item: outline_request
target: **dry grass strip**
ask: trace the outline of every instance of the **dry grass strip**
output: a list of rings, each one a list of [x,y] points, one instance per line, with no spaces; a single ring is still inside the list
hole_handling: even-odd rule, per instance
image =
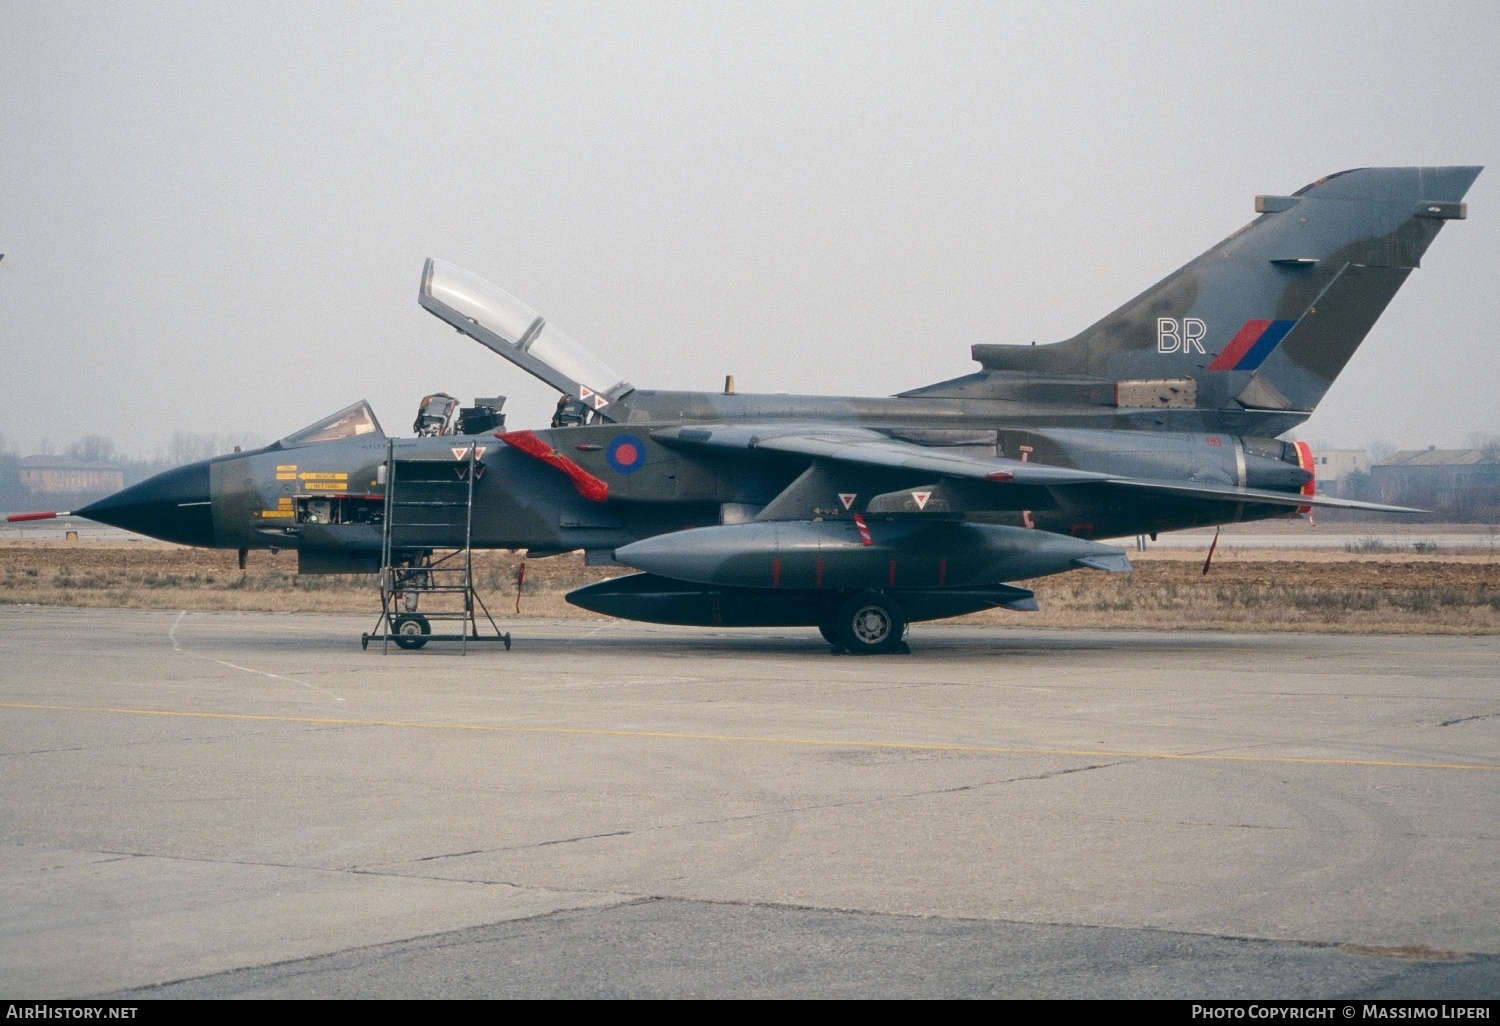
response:
[[[1201,574],[1201,553],[1158,551],[1132,555],[1138,569],[1128,576],[1082,571],[1031,582],[1043,607],[1040,613],[987,612],[964,618],[966,622],[1031,626],[1377,633],[1500,634],[1500,560],[1488,555],[1404,555],[1221,549],[1210,575]],[[33,543],[0,544],[0,604],[302,612],[377,613],[374,577],[297,575],[295,553],[252,552],[248,571],[238,571],[234,552],[145,544]],[[527,561],[521,615],[592,617],[561,598],[570,588],[629,572],[620,568],[589,568],[576,554]],[[495,617],[514,618],[519,553],[476,553],[476,580]]]

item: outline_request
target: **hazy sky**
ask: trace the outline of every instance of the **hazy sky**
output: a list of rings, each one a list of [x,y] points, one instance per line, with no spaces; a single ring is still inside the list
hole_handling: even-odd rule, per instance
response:
[[[747,3],[85,4],[0,2],[0,433],[27,452],[45,435],[59,448],[86,431],[110,435],[127,451],[148,454],[178,430],[280,436],[365,396],[390,432],[406,434],[422,394],[511,395],[511,426],[544,426],[556,395],[418,308],[415,297],[424,256],[455,261],[519,296],[642,387],[716,389],[733,372],[740,390],[882,395],[971,371],[969,344],[1067,338],[1250,219],[1255,193],[1284,194],[1333,171],[1374,164],[1489,164],[1469,195],[1470,220],[1449,224],[1300,436],[1337,443],[1461,444],[1471,432],[1500,432],[1500,4]]]

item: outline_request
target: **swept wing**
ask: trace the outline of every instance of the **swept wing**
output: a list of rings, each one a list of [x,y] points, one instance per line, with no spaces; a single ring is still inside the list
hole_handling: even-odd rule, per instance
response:
[[[1063,491],[1081,486],[1100,486],[1125,491],[1224,502],[1295,507],[1312,506],[1410,514],[1419,510],[1334,497],[1186,481],[1154,480],[1058,467],[1003,458],[987,458],[932,449],[888,437],[873,429],[849,426],[766,424],[756,425],[724,424],[672,428],[652,433],[663,444],[741,453],[757,452],[795,455],[856,468],[927,473],[942,478],[985,482],[993,488],[994,509],[1019,508],[1004,495],[1007,489],[1038,487]]]

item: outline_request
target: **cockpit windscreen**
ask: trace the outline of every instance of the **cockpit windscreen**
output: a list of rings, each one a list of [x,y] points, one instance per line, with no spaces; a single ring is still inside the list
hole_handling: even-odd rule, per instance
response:
[[[383,432],[368,401],[362,400],[282,439],[280,445],[286,447],[339,440],[364,435],[383,437]]]

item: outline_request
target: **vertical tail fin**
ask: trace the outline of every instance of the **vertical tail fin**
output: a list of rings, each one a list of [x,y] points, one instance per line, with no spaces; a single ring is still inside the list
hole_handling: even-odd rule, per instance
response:
[[[1070,340],[1043,346],[976,345],[973,356],[989,371],[1084,376],[1127,384],[1191,378],[1195,385],[1194,403],[1199,409],[1311,412],[1447,221],[1465,217],[1462,199],[1481,167],[1361,168],[1329,176],[1288,196],[1257,196],[1257,219]]]

